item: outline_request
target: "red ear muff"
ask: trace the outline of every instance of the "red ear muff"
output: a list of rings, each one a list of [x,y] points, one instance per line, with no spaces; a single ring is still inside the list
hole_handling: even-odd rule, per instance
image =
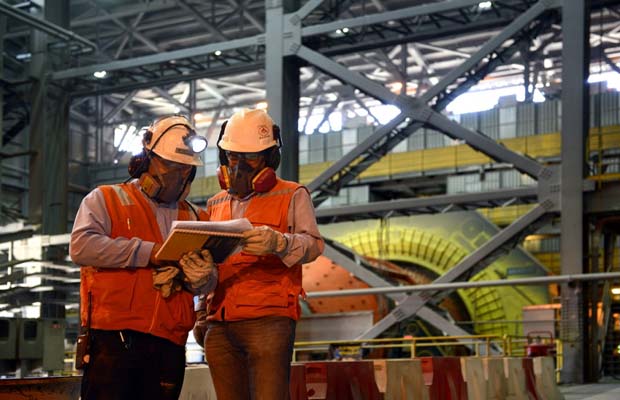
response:
[[[228,168],[226,165],[219,166],[216,171],[216,173],[220,187],[224,190],[228,190],[231,186],[230,176],[229,173]]]
[[[252,180],[252,186],[254,191],[258,193],[263,193],[267,192],[273,188],[277,184],[277,179],[275,171],[271,167],[266,167],[261,170]]]

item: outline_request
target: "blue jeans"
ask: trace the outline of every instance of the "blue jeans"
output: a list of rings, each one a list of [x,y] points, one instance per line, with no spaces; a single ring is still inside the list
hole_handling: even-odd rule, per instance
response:
[[[206,357],[218,399],[233,400],[285,400],[289,398],[289,387],[290,365],[295,335],[295,321],[286,317],[266,317],[249,320],[228,322],[210,322],[205,342]]]

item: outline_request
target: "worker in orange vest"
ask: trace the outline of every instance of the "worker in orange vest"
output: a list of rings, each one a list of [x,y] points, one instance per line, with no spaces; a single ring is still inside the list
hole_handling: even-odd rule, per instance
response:
[[[313,205],[308,190],[299,184],[280,179],[275,172],[279,165],[281,141],[279,128],[265,111],[245,109],[236,113],[222,125],[218,141],[220,167],[217,172],[222,191],[207,201],[208,220],[219,221],[246,217],[255,228],[244,233],[244,245],[241,252],[231,256],[218,266],[219,274],[217,289],[208,297],[206,308],[199,309],[199,320],[194,330],[198,342],[204,344],[207,361],[218,398],[229,400],[265,399],[276,400],[288,398],[290,368],[297,321],[301,313],[298,298],[303,294],[301,264],[313,261],[323,252],[324,242],[317,228]]]
[[[188,334],[195,322],[193,295],[211,292],[217,282],[217,270],[208,251],[186,253],[177,264],[163,265],[154,257],[170,231],[172,220],[206,220],[206,213],[185,200],[198,166],[202,165],[199,155],[206,146],[206,140],[198,135],[189,120],[181,116],[169,116],[155,121],[143,134],[143,152],[131,158],[129,169],[131,179],[121,184],[100,186],[88,194],[81,203],[71,235],[70,252],[73,261],[81,267],[81,327],[83,334],[79,336],[76,363],[84,369],[81,392],[81,399],[178,399],[183,382],[185,365],[185,346]]]

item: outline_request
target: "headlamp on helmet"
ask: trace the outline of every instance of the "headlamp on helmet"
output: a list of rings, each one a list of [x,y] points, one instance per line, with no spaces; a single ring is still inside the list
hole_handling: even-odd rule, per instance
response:
[[[203,152],[207,146],[207,141],[205,137],[195,135],[195,134],[190,133],[183,137],[183,141],[192,152],[196,154]]]

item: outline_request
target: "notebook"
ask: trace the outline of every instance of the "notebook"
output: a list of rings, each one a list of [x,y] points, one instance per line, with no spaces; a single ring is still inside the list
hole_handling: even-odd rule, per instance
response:
[[[223,262],[228,256],[237,252],[241,249],[241,243],[244,231],[252,229],[252,225],[246,218],[219,222],[208,221],[174,221],[172,225],[170,233],[160,249],[156,254],[156,258],[161,261],[177,261],[185,254],[191,251],[202,249],[207,249],[211,252],[214,262],[219,263]]]

